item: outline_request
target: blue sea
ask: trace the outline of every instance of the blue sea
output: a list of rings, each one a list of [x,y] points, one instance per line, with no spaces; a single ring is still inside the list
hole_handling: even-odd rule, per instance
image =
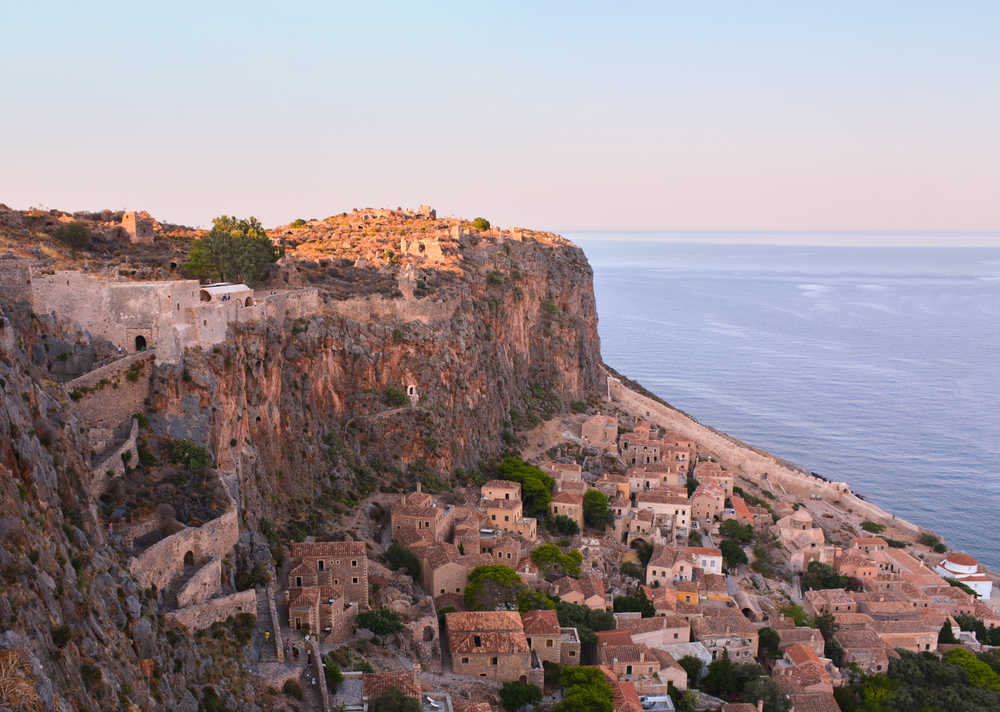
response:
[[[908,520],[939,532],[949,544],[1000,570],[1000,294],[1000,234],[961,235],[813,233],[570,232],[565,234],[584,249],[593,268],[603,356],[607,363],[701,421],[832,480],[845,481],[868,500]]]

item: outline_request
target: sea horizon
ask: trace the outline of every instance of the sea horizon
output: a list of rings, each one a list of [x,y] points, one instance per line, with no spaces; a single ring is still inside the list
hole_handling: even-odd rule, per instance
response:
[[[565,235],[583,248],[593,269],[603,359],[611,366],[701,422],[828,479],[847,482],[855,492],[894,515],[934,531],[995,570],[1000,569],[1000,533],[970,531],[968,521],[987,521],[1000,505],[1000,485],[993,465],[1000,460],[1000,417],[994,405],[1000,397],[1000,380],[995,373],[1000,351],[1000,242],[944,252],[922,244],[855,244],[697,242],[635,237],[636,232],[581,231]],[[959,495],[973,487],[978,495],[971,499]]]

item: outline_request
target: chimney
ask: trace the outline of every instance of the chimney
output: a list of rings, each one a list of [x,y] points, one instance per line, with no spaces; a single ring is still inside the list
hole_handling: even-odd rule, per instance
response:
[[[418,479],[416,490],[417,493],[421,493],[421,483]]]

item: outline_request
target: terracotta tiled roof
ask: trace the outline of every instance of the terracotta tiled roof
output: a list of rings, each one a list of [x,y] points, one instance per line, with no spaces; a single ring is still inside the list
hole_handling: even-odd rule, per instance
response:
[[[557,614],[555,610],[548,609],[546,610],[534,610],[521,613],[524,631],[527,635],[536,634],[559,634],[559,623]]]
[[[583,495],[564,491],[560,491],[553,495],[552,494],[551,502],[558,503],[582,505],[583,501]]]
[[[978,561],[969,555],[961,553],[953,552],[954,553],[949,553],[941,563],[949,562],[961,566],[978,566]]]
[[[514,654],[530,652],[524,632],[485,632],[449,632],[449,645],[453,654],[460,653],[493,654]]]
[[[291,560],[297,560],[307,558],[322,558],[356,556],[366,555],[366,546],[364,542],[356,541],[339,541],[335,542],[299,542],[291,544]]]
[[[481,487],[481,489],[488,488],[500,488],[520,491],[521,487],[521,484],[517,482],[508,480],[493,479],[485,482]]]
[[[840,708],[835,699],[832,693],[824,692],[817,693],[792,693],[791,698],[796,712],[840,712]]]
[[[390,689],[396,688],[405,696],[419,699],[422,691],[419,679],[419,673],[414,670],[403,672],[391,672],[365,673],[362,677],[362,694],[365,699],[375,699]]]
[[[596,632],[597,641],[599,646],[604,645],[627,645],[633,643],[630,631],[619,629],[612,630],[600,631]]]
[[[467,611],[465,612],[454,612],[446,614],[446,627],[449,633],[460,631],[487,631],[492,630],[501,631],[524,630],[519,613],[509,611]]]
[[[813,649],[804,645],[797,643],[789,646],[784,653],[791,661],[794,665],[801,665],[808,662],[818,662],[818,657]]]
[[[493,712],[492,706],[487,702],[476,702],[456,700],[457,701],[453,701],[453,708],[454,712]]]

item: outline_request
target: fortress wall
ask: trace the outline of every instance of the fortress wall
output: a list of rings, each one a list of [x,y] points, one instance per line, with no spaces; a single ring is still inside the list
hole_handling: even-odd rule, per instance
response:
[[[63,385],[64,391],[73,400],[72,411],[91,427],[114,428],[129,418],[145,409],[145,401],[148,397],[153,367],[154,352],[148,351],[127,356],[88,373]],[[141,368],[135,381],[130,380],[128,374],[132,367]]]
[[[179,609],[194,605],[199,605],[206,602],[221,591],[222,561],[221,557],[216,556],[195,572],[192,576],[183,586],[177,594],[177,603]]]
[[[160,589],[166,588],[175,577],[183,572],[185,554],[190,551],[196,561],[209,557],[222,557],[232,549],[239,537],[238,516],[235,506],[231,505],[225,514],[197,528],[188,527],[155,543],[138,557],[133,557],[129,563],[129,568],[142,588],[147,588],[154,583]]]
[[[355,298],[327,303],[327,308],[333,312],[357,321],[366,321],[370,319],[397,319],[403,322],[417,321],[427,324],[440,320],[451,320],[456,308],[456,303],[449,301],[437,301],[399,298],[395,299],[387,299],[381,296]]]
[[[169,612],[164,615],[189,628],[198,629],[207,627],[218,621],[224,621],[230,616],[234,616],[240,613],[247,613],[256,614],[256,595],[253,589],[248,590],[212,599],[204,603]]]
[[[677,410],[633,391],[616,378],[608,377],[608,393],[625,411],[693,440],[731,467],[735,467],[742,476],[764,489],[777,490],[805,499],[817,494],[825,501],[870,520],[903,528],[915,533],[920,531],[918,527],[856,497],[845,483],[833,483],[818,479],[738,440],[704,425]]]
[[[110,478],[125,475],[126,465],[123,455],[128,452],[128,466],[133,467],[138,463],[137,438],[139,429],[137,420],[133,419],[129,435],[122,444],[102,456],[91,468],[92,478],[87,488],[92,497],[98,497],[105,491]]]

